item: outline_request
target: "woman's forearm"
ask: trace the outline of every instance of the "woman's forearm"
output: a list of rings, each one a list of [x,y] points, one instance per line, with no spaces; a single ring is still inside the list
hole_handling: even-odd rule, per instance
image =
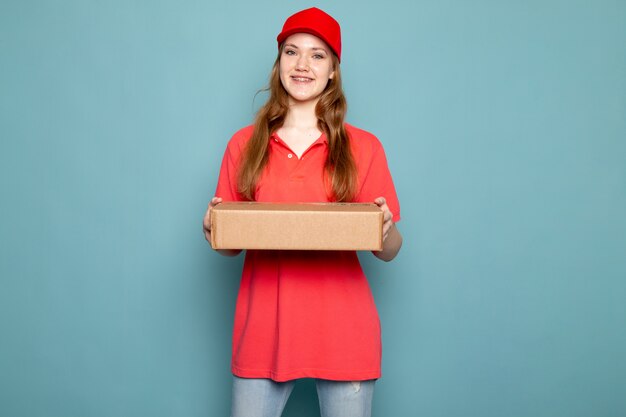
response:
[[[383,249],[380,251],[373,251],[372,253],[378,258],[382,260],[387,262],[393,260],[398,253],[402,245],[402,237],[400,233],[395,224],[393,224],[388,233],[387,237],[383,243]]]
[[[243,251],[240,249],[215,249],[215,252],[219,253],[221,255],[231,257],[236,256]]]

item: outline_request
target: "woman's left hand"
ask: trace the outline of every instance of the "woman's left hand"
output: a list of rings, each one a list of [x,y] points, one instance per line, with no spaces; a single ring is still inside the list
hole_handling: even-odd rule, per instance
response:
[[[379,197],[374,200],[374,203],[380,207],[383,212],[383,242],[388,238],[389,232],[394,225],[393,220],[392,222],[393,214],[390,210],[388,206],[384,197]]]
[[[373,251],[373,254],[380,259],[388,262],[395,258],[402,245],[402,237],[393,220],[393,215],[388,206],[384,197],[377,197],[374,201],[383,212],[383,248],[379,251]]]

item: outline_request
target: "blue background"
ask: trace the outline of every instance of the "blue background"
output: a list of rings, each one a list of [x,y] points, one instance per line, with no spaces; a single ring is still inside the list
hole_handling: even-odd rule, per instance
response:
[[[455,1],[319,1],[342,24],[344,48],[342,67],[351,123],[377,134],[385,147],[402,205],[404,247],[396,260],[386,265],[365,252],[362,257],[377,302],[383,326],[383,377],[376,386],[374,416],[626,416],[626,1]],[[3,1],[0,5],[0,277],[0,416],[226,416],[230,401],[230,331],[242,259],[225,259],[212,252],[202,237],[201,220],[214,189],[223,148],[233,132],[249,123],[265,96],[253,97],[265,84],[276,53],[275,37],[287,15],[312,4],[299,1],[248,2],[176,1]],[[318,416],[314,384],[306,379],[297,385],[284,416]]]

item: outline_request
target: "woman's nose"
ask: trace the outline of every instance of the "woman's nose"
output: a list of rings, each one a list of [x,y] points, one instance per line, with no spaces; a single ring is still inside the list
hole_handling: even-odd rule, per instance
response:
[[[296,68],[301,70],[305,70],[308,69],[308,61],[306,57],[307,56],[301,55],[298,59],[296,63]]]

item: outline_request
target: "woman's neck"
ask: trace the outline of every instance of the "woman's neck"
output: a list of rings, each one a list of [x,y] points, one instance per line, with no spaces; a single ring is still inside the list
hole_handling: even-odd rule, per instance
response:
[[[283,124],[283,127],[304,129],[317,127],[317,118],[315,110],[316,108],[316,100],[311,102],[299,103],[291,103]]]

